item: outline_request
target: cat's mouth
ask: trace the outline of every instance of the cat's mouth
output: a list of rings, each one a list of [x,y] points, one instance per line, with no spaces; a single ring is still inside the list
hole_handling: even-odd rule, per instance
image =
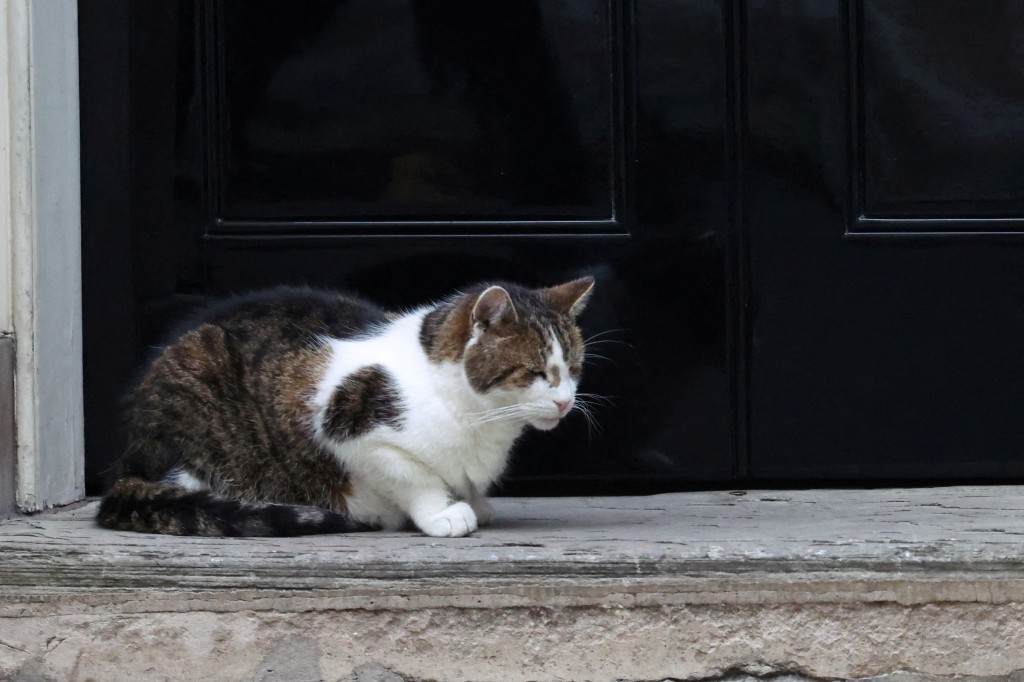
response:
[[[538,429],[544,431],[553,429],[560,423],[561,419],[560,417],[556,417],[552,418],[538,418],[533,421],[533,426]]]

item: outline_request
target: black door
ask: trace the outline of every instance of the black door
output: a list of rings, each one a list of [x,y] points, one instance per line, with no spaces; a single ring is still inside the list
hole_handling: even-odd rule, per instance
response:
[[[748,3],[746,19],[746,207],[751,282],[750,407],[751,475],[769,478],[945,478],[1021,476],[1024,467],[1024,240],[1024,4],[1013,0],[964,3],[950,0],[763,1]]]
[[[296,4],[272,0],[141,2],[88,0],[81,2],[87,280],[88,471],[92,489],[102,488],[118,449],[111,405],[134,370],[173,319],[205,298],[283,282],[353,289],[390,306],[407,306],[435,299],[474,281],[505,278],[536,286],[593,273],[599,287],[582,323],[595,351],[581,390],[602,396],[595,405],[598,428],[590,428],[581,414],[552,434],[532,434],[520,442],[506,489],[512,492],[621,492],[735,478],[744,472],[733,435],[735,414],[728,308],[732,262],[729,163],[733,15],[728,5],[714,2],[650,3],[641,8],[616,0],[311,0]]]
[[[1024,325],[1024,217],[1024,9],[1014,0],[963,3],[952,0],[307,0],[180,0],[156,3],[84,0],[80,4],[84,216],[87,473],[91,491],[103,488],[118,452],[115,399],[169,323],[208,297],[287,281],[353,289],[393,307],[417,304],[482,278],[547,284],[590,272],[599,283],[583,324],[588,335],[601,334],[582,390],[606,397],[594,431],[581,419],[519,443],[507,492],[616,493],[706,485],[1020,476],[1024,471],[1024,362],[1018,359]]]

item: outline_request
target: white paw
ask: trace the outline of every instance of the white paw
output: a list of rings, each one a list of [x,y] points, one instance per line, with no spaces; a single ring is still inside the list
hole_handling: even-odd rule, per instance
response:
[[[489,524],[493,518],[493,508],[486,498],[481,497],[472,500],[470,503],[475,514],[479,526],[485,526]]]
[[[435,537],[461,537],[469,534],[477,529],[477,518],[471,506],[464,502],[457,502],[428,518],[421,528],[427,535]]]

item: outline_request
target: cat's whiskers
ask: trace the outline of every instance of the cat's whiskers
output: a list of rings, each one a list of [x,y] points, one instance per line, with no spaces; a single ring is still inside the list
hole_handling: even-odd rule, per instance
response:
[[[470,412],[462,413],[466,416],[473,416],[490,415],[499,412],[516,409],[526,404],[527,403],[515,403],[515,404],[493,408],[477,412]]]
[[[602,331],[592,335],[584,340],[584,344],[587,344],[594,340],[606,335],[616,333],[630,331],[624,328],[620,328],[618,329],[611,329]]]
[[[615,333],[629,331],[625,329],[613,329],[597,333],[589,337],[583,341],[584,355],[585,360],[590,358],[601,359],[614,363],[610,358],[591,352],[593,348],[601,345],[614,344],[625,346],[628,348],[635,350],[635,346],[627,341],[611,338],[601,338],[602,336]]]
[[[603,429],[594,412],[615,404],[614,398],[593,393],[581,392],[576,394],[576,402],[574,409],[578,407],[580,412],[583,414],[588,426],[588,436],[592,436],[595,431],[599,435],[603,435]]]
[[[587,362],[593,359],[596,360],[603,360],[609,362],[613,364],[617,364],[614,360],[606,356],[599,354],[587,352],[584,356],[583,361]]]
[[[618,340],[614,339],[604,339],[600,340],[583,343],[584,349],[605,344],[616,344],[626,346],[630,348],[636,348],[632,344],[625,341]]]
[[[598,394],[581,392],[576,394],[577,399],[594,400],[601,401],[606,404],[614,404],[615,400],[611,397],[605,396]]]
[[[627,342],[614,339],[602,339],[594,341],[588,341],[584,343],[584,352],[583,361],[586,362],[592,360],[603,360],[609,362],[614,365],[618,365],[616,361],[608,356],[593,352],[593,348],[605,344],[619,344],[635,350],[635,347]]]
[[[476,416],[476,419],[471,419],[469,423],[473,426],[478,426],[492,422],[520,417],[528,415],[531,411],[530,406],[535,403],[516,403],[511,405],[494,408],[476,413],[467,413],[467,416]]]
[[[513,410],[508,410],[481,415],[471,420],[471,423],[475,425],[501,419],[511,418],[522,413],[524,409],[521,408]]]
[[[573,410],[578,410],[584,417],[586,421],[588,429],[588,437],[591,437],[595,431],[600,435],[604,432],[593,413],[593,406],[583,399],[577,394],[577,399],[575,404]]]

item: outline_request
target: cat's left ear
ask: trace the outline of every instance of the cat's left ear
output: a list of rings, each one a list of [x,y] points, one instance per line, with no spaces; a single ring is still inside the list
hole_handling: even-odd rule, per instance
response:
[[[519,318],[507,290],[500,286],[491,286],[480,294],[472,310],[472,318],[474,323],[481,324],[484,328],[495,327],[505,322],[514,322]]]
[[[574,317],[579,315],[585,307],[592,293],[595,283],[593,276],[587,276],[569,282],[542,290],[541,294],[550,302],[553,307]]]

